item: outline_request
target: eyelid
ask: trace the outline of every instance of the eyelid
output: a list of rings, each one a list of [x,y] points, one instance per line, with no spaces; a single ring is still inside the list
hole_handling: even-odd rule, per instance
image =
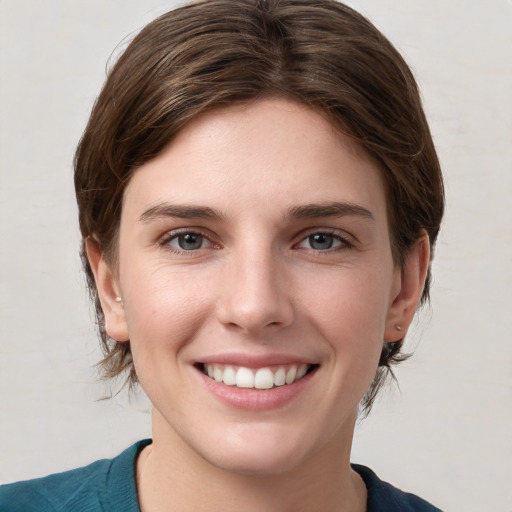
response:
[[[195,227],[182,227],[184,228],[179,228],[168,231],[158,239],[158,245],[171,251],[178,254],[191,254],[205,249],[214,248],[219,248],[220,244],[214,241],[212,234],[201,228]],[[191,234],[200,236],[209,241],[210,247],[189,251],[180,249],[170,245],[170,242],[180,236],[180,235]]]
[[[166,232],[161,236],[157,240],[158,245],[179,254],[190,254],[207,249],[219,249],[223,245],[214,239],[217,238],[210,231],[203,228],[190,226],[170,230]],[[301,248],[298,246],[308,238],[316,234],[324,234],[332,236],[341,242],[341,245],[333,248],[322,250],[310,248],[309,250],[319,253],[322,252],[331,252],[348,248],[354,247],[357,242],[356,237],[345,231],[334,228],[313,227],[302,231],[296,238],[297,241],[293,244],[293,248]],[[171,247],[169,242],[184,234],[189,234],[201,236],[209,242],[209,247],[195,250],[180,250],[179,248]]]
[[[344,231],[332,228],[323,228],[315,227],[302,232],[299,236],[298,242],[294,244],[294,246],[300,248],[299,245],[315,234],[323,234],[332,236],[341,242],[341,245],[333,248],[323,250],[313,249],[314,248],[308,249],[317,252],[332,252],[338,250],[354,247],[356,241],[355,237]]]

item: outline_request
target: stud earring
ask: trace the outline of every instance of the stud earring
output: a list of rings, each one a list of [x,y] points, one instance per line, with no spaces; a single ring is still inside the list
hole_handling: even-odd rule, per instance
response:
[[[122,298],[118,296],[116,296],[115,301],[118,302],[122,302]]]
[[[397,331],[402,331],[402,327],[400,325],[396,325],[395,327]]]

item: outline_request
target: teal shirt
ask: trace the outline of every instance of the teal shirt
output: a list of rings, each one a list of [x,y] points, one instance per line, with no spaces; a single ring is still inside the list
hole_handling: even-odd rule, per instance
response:
[[[85,467],[41,478],[0,486],[0,512],[140,512],[135,481],[135,463],[138,453],[152,441],[144,440],[136,443],[114,458],[99,460]],[[365,482],[368,492],[367,512],[439,512],[441,511],[414,495],[405,493],[382,481],[368,468],[358,465],[352,465],[353,469],[359,473]]]
[[[36,479],[0,486],[0,512],[140,512],[138,503],[135,479],[135,461],[138,454],[152,440],[143,440],[131,446],[113,459],[103,459],[84,467]]]

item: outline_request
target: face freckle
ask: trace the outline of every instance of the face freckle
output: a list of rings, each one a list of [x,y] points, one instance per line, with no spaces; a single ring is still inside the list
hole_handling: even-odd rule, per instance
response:
[[[357,405],[374,376],[400,276],[391,254],[384,188],[379,169],[314,110],[285,99],[265,99],[247,106],[234,106],[202,116],[187,125],[159,156],[139,168],[125,191],[119,239],[119,270],[116,284],[122,293],[125,317],[138,378],[155,408],[155,428],[169,443],[217,467],[242,472],[280,472],[350,445]]]

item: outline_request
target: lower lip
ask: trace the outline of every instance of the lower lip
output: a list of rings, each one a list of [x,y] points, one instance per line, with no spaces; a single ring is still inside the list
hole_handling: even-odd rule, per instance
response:
[[[238,388],[235,386],[229,386],[215,380],[207,376],[198,369],[198,372],[208,390],[217,398],[222,402],[232,407],[248,410],[268,410],[280,408],[289,403],[302,393],[311,381],[319,368],[315,369],[299,380],[292,384],[276,387],[266,390],[262,390],[243,388]]]

